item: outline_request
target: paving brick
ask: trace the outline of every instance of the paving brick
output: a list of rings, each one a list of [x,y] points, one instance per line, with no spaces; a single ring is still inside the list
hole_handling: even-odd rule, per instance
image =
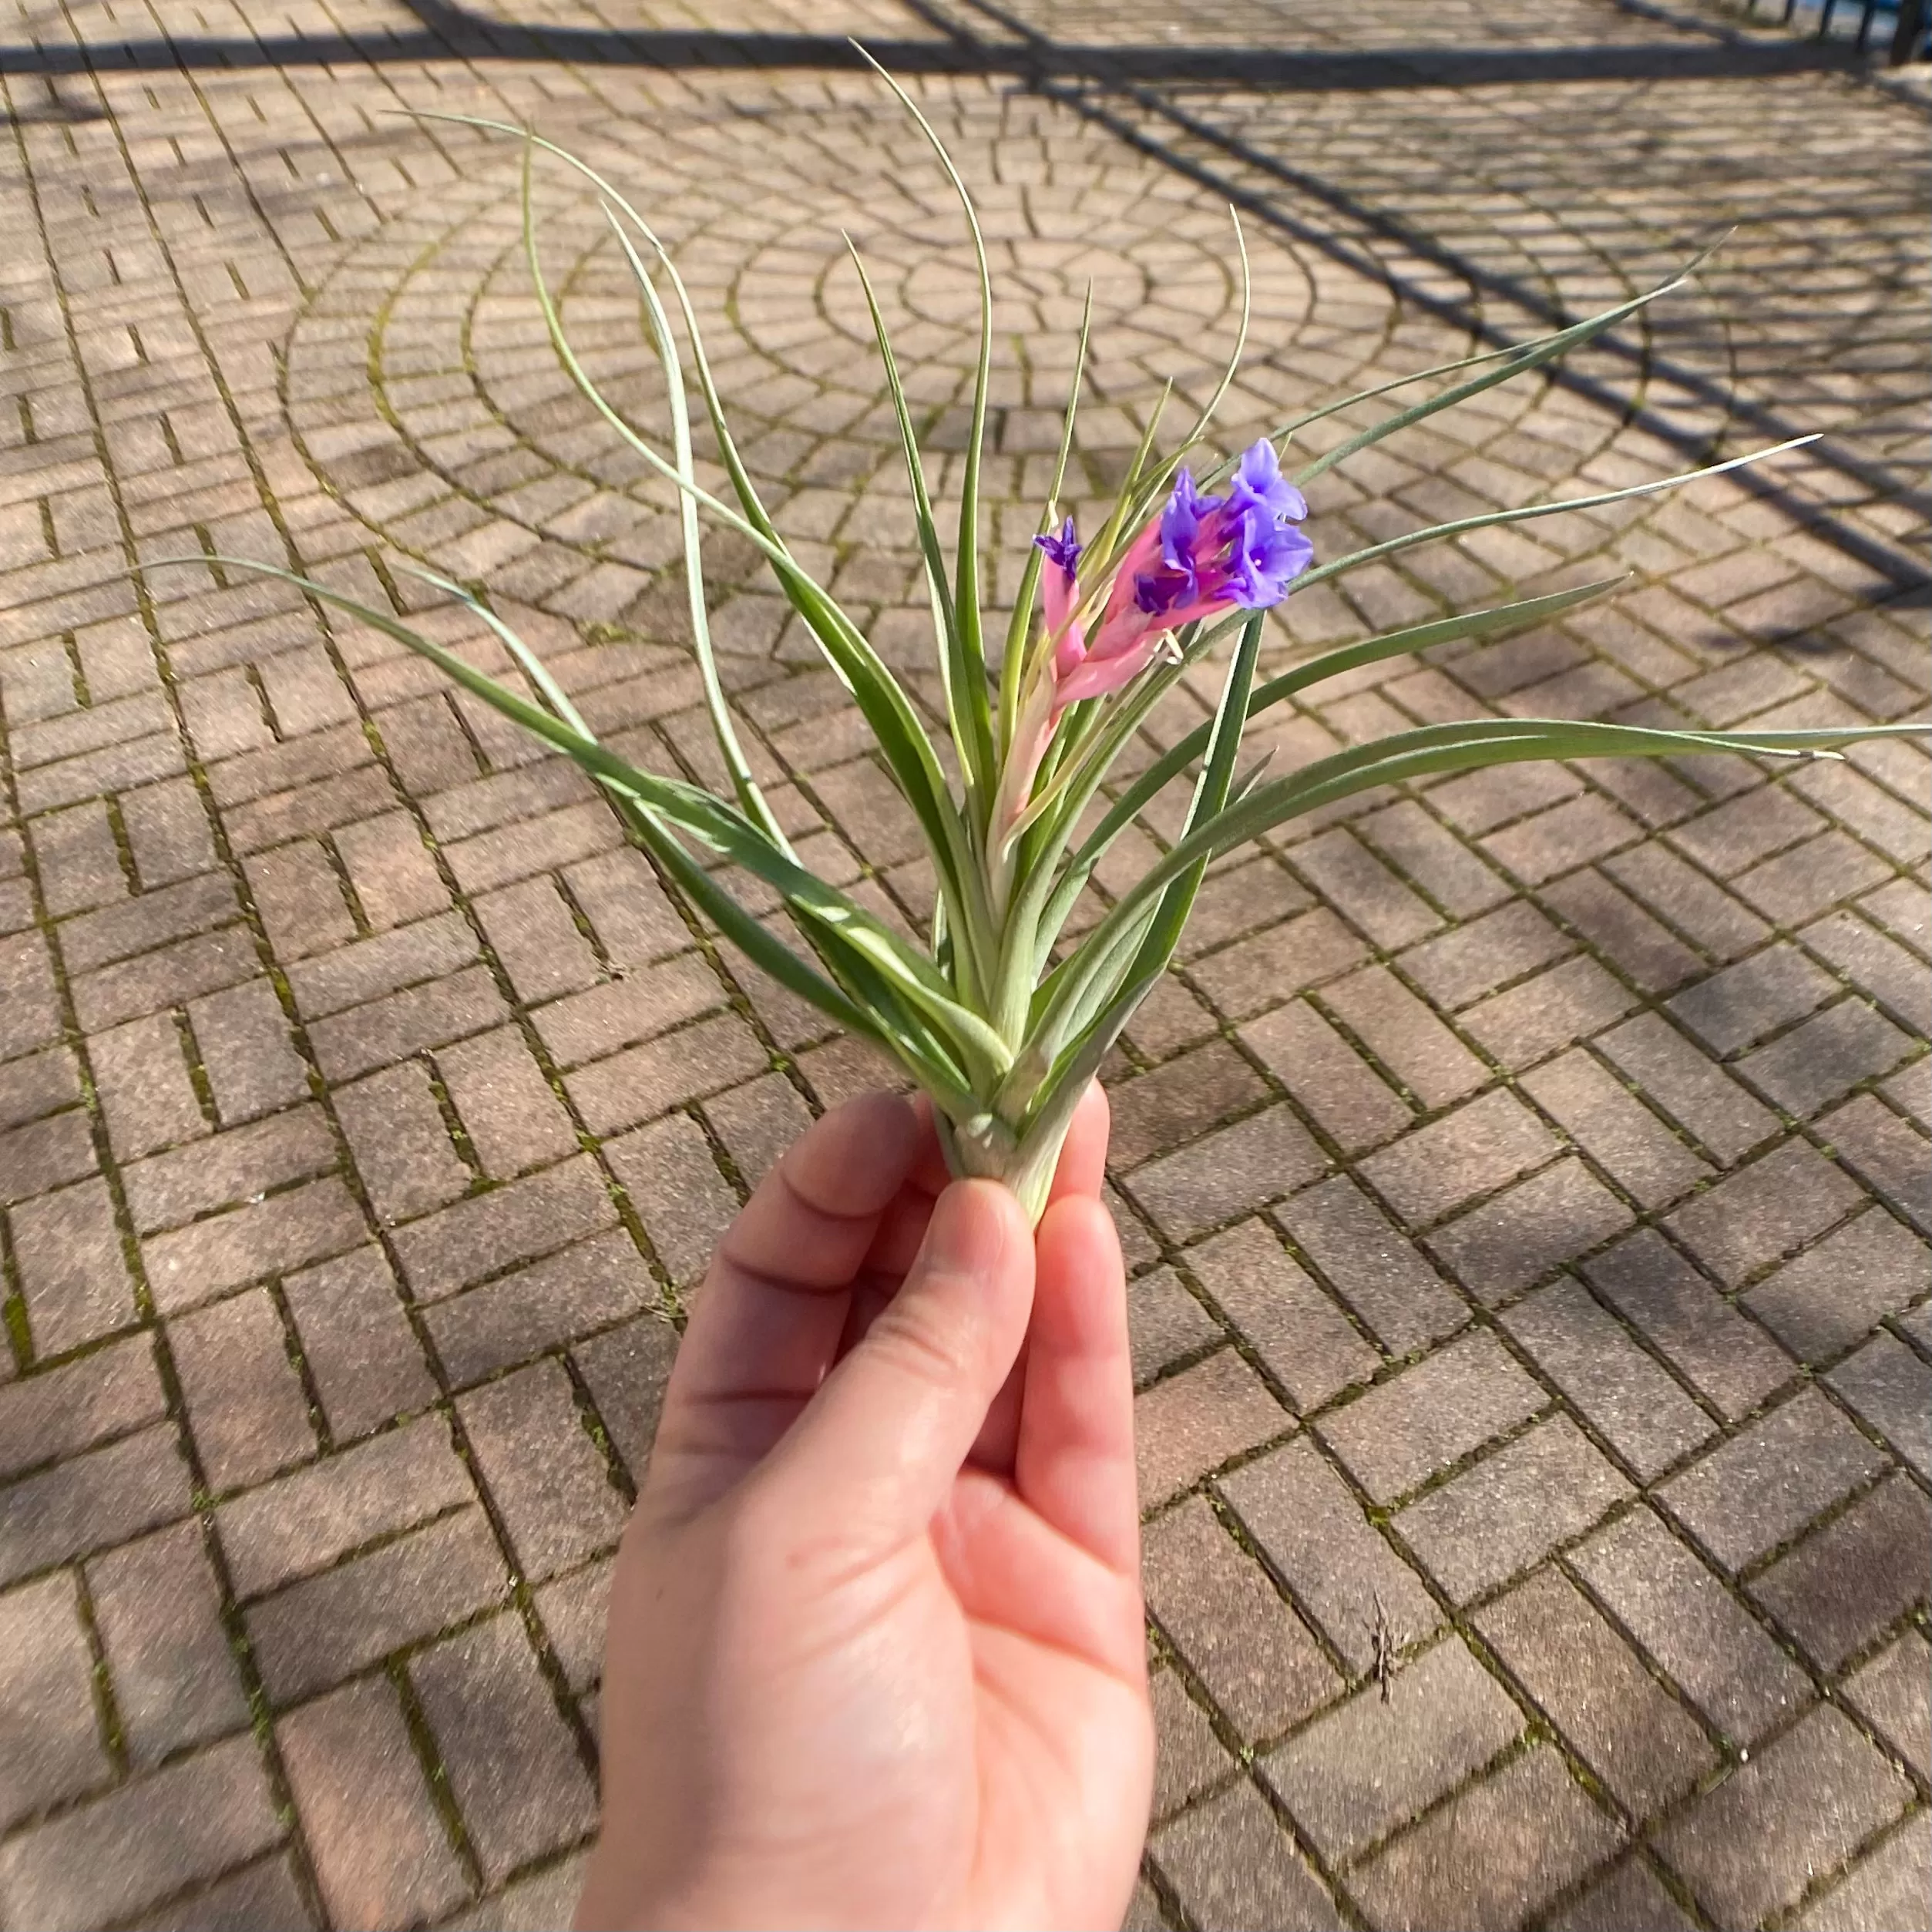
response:
[[[161,1426],[143,1431],[19,1480],[5,1491],[0,1515],[0,1585],[54,1564],[84,1556],[187,1514],[190,1506],[189,1478],[172,1426]]]
[[[1908,1030],[1920,1035],[1932,1033],[1932,997],[1923,966],[1903,947],[1850,913],[1840,912],[1806,928],[1800,936],[1809,949],[1839,969]]]
[[[1672,1510],[1729,1569],[1738,1570],[1797,1533],[1810,1519],[1884,1467],[1883,1457],[1836,1408],[1814,1390],[1805,1389],[1665,1485],[1660,1494]]]
[[[1622,1230],[1635,1218],[1629,1210],[1573,1158],[1563,1159],[1432,1233],[1427,1245],[1444,1265],[1480,1301],[1491,1306]]]
[[[1383,966],[1370,966],[1326,989],[1323,999],[1329,1010],[1365,1043],[1426,1110],[1442,1107],[1476,1090],[1490,1077],[1487,1068],[1427,1008]]]
[[[0,1060],[46,1043],[59,1037],[62,1023],[45,942],[37,932],[26,932],[0,941]]]
[[[573,1690],[580,1693],[596,1685],[602,1675],[606,1622],[615,1558],[606,1556],[593,1561],[578,1571],[540,1586],[533,1594],[541,1623]]]
[[[1356,829],[1386,858],[1452,914],[1465,919],[1487,909],[1507,896],[1508,887],[1478,858],[1413,800],[1404,800],[1358,821]]]
[[[1332,906],[1379,946],[1392,949],[1411,942],[1439,928],[1441,917],[1344,828],[1336,828],[1297,846],[1292,857],[1295,869],[1327,904]]]
[[[318,1108],[304,1106],[169,1153],[153,1155],[124,1168],[122,1178],[133,1225],[143,1235],[170,1228],[238,1201],[258,1199],[268,1191],[326,1171],[335,1163],[335,1149]]]
[[[1677,1138],[1620,1083],[1587,1053],[1575,1050],[1525,1075],[1521,1087],[1612,1178],[1646,1208],[1656,1208],[1676,1198],[1710,1171],[1709,1164]]]
[[[1751,1924],[1799,1898],[1816,1873],[1838,1866],[1871,1833],[1897,1816],[1909,1799],[1910,1787],[1840,1712],[1828,1707],[1816,1710],[1749,1764],[1743,1765],[1658,1834],[1658,1849],[1719,1923]]]
[[[1779,926],[1792,927],[1819,912],[1850,890],[1877,882],[1886,875],[1885,864],[1840,830],[1831,828],[1806,843],[1768,859],[1732,882],[1734,889],[1755,909]]]
[[[1261,1221],[1250,1220],[1188,1252],[1190,1271],[1247,1340],[1298,1410],[1305,1411],[1374,1373],[1380,1359],[1341,1312],[1285,1252],[1275,1235]]]
[[[340,829],[334,841],[357,899],[371,926],[378,932],[443,911],[449,902],[449,894],[412,820],[398,811]]]
[[[1306,1927],[1312,1932],[1326,1932],[1342,1923],[1328,1894],[1260,1795],[1245,1780],[1212,1800],[1172,1821],[1154,1835],[1149,1850],[1160,1871],[1194,1921],[1200,1924]]]
[[[1399,1646],[1424,1638],[1440,1625],[1441,1614],[1417,1578],[1369,1523],[1345,1485],[1306,1440],[1292,1443],[1218,1480],[1215,1487],[1234,1509],[1268,1560],[1354,1672],[1365,1672],[1374,1660],[1375,1604],[1378,1598]]]
[[[1201,1138],[1192,1145],[1137,1169],[1128,1184],[1135,1199],[1171,1240],[1183,1243],[1213,1227],[1264,1205],[1319,1174],[1326,1164],[1318,1147],[1285,1107],[1278,1106]]]
[[[711,969],[697,955],[687,955],[630,972],[623,979],[607,979],[539,1008],[533,1017],[546,1047],[561,1067],[574,1067],[640,1041],[648,1041],[724,1003],[724,990]]]
[[[1467,1310],[1410,1244],[1392,1227],[1351,1178],[1340,1176],[1295,1196],[1276,1211],[1276,1217],[1348,1305],[1392,1353],[1406,1353],[1420,1344],[1452,1333],[1467,1319]]]
[[[1588,868],[1545,885],[1537,896],[1563,919],[1581,937],[1639,988],[1651,994],[1670,991],[1703,972],[1705,964],[1699,954],[1601,872]],[[1740,920],[1752,937],[1762,931],[1762,923],[1738,907]]]
[[[1715,1425],[1651,1356],[1638,1346],[1608,1313],[1573,1280],[1561,1279],[1511,1307],[1501,1318],[1503,1326],[1584,1420],[1603,1438],[1641,1482],[1648,1482],[1715,1432]]]
[[[1393,1525],[1453,1601],[1466,1602],[1541,1559],[1555,1544],[1580,1534],[1630,1493],[1630,1487],[1567,1417],[1558,1416],[1544,1422],[1398,1512]]]
[[[1231,1113],[1242,1112],[1266,1097],[1266,1087],[1248,1063],[1226,1043],[1217,1040],[1135,1079],[1118,1082],[1110,1090],[1111,1113],[1110,1158],[1117,1168],[1126,1169],[1184,1144]]]
[[[1554,1749],[1542,1744],[1454,1799],[1349,1879],[1349,1887],[1377,1925],[1518,1925],[1618,1846],[1621,1832],[1571,1779]]]
[[[1932,1813],[1920,1813],[1858,1863],[1793,1922],[1803,1932],[1859,1932],[1872,1925],[1909,1924],[1920,1910],[1932,1877]]]
[[[327,1079],[338,1082],[504,1022],[509,1013],[487,969],[480,965],[402,991],[315,1022],[308,1029],[317,1063]]]
[[[437,1744],[441,1762],[487,1883],[499,1883],[511,1870],[587,1834],[596,1821],[596,1797],[572,1736],[556,1708],[519,1619],[503,1614],[448,1641],[412,1660],[409,1672]]]
[[[1379,1144],[1410,1123],[1411,1110],[1324,1019],[1305,1002],[1296,1000],[1265,1014],[1242,1029],[1242,1039],[1326,1133],[1346,1151],[1354,1152]]]
[[[1750,1593],[1796,1638],[1803,1651],[1823,1669],[1831,1671],[1871,1641],[1880,1631],[1925,1600],[1932,1564],[1932,1517],[1923,1494],[1903,1476],[1894,1476],[1808,1537],[1754,1580]]]
[[[1719,1161],[1730,1161],[1777,1131],[1776,1117],[1656,1015],[1645,1013],[1606,1035],[1597,1043],[1621,1071],[1638,1084],[1646,1096],[1689,1131]]]
[[[739,1179],[747,1188],[755,1188],[784,1151],[809,1125],[811,1116],[802,1097],[781,1074],[770,1073],[705,1100],[702,1110],[737,1168]]]
[[[560,1365],[543,1362],[474,1391],[459,1399],[458,1410],[482,1477],[506,1524],[522,1567],[532,1578],[549,1575],[616,1541],[624,1510],[576,1408],[569,1380]]]
[[[1512,1095],[1500,1090],[1483,1096],[1359,1163],[1359,1171],[1411,1226],[1426,1225],[1476,1195],[1488,1192],[1540,1164],[1556,1151],[1556,1144],[1535,1117]]]
[[[263,1928],[296,1928],[297,1932],[310,1932],[318,1922],[296,1880],[291,1859],[286,1852],[245,1867],[186,1898],[176,1897],[152,1916],[133,1921],[135,1932],[263,1932]]]
[[[1793,1141],[1735,1173],[1670,1215],[1667,1225],[1728,1285],[1735,1285],[1770,1262],[1796,1249],[1843,1218],[1861,1199],[1856,1186],[1806,1143]]]
[[[1749,1323],[1653,1230],[1641,1230],[1584,1265],[1583,1272],[1597,1292],[1730,1421],[1747,1413],[1793,1376],[1794,1366],[1776,1344]]]
[[[1164,1501],[1235,1456],[1292,1428],[1294,1421],[1275,1401],[1259,1379],[1231,1349],[1222,1349],[1194,1366],[1151,1387],[1136,1399],[1136,1443],[1141,1500],[1144,1510]]]
[[[1498,1754],[1523,1729],[1522,1713],[1457,1638],[1451,1636],[1410,1664],[1396,1677],[1388,1702],[1373,1683],[1261,1760],[1262,1772],[1319,1854],[1331,1862],[1350,1855],[1420,1812]]]
[[[308,1466],[222,1505],[217,1517],[234,1591],[244,1601],[326,1566],[364,1544],[475,1500],[469,1478],[440,1419],[428,1416]]]
[[[238,924],[169,945],[72,979],[70,987],[76,1018],[90,1033],[119,1022],[185,1003],[251,978],[260,965],[250,934]]]
[[[214,1876],[277,1843],[282,1833],[255,1742],[244,1735],[168,1766],[13,1838],[0,1851],[0,1909],[13,1922],[70,1932],[131,1914],[198,1880]]]
[[[92,1690],[93,1662],[81,1623],[77,1591],[72,1574],[62,1571],[0,1595],[0,1829],[5,1829],[107,1780],[111,1769],[96,1728]]]
[[[577,1140],[568,1117],[519,1033],[507,1027],[445,1047],[437,1057],[437,1063],[486,1174],[505,1179],[575,1151]]]
[[[175,778],[123,795],[119,801],[123,822],[143,890],[150,890],[214,868],[216,859],[207,817],[191,780]]]
[[[1872,1096],[1858,1098],[1823,1120],[1819,1130],[1834,1146],[1840,1161],[1857,1174],[1924,1234],[1932,1234],[1932,1166],[1928,1166],[1927,1141]]]
[[[729,1012],[605,1058],[566,1077],[566,1087],[586,1125],[593,1134],[607,1134],[652,1117],[767,1070],[766,1053],[744,1020]]]
[[[455,1150],[428,1069],[421,1060],[409,1060],[336,1090],[333,1101],[361,1178],[378,1217],[391,1226],[459,1198],[469,1191],[475,1176]]]
[[[29,1328],[37,1354],[49,1356],[99,1338],[133,1320],[136,1311],[133,1291],[106,1185],[92,1178],[18,1205],[8,1215]]]
[[[1639,1507],[1599,1533],[1568,1558],[1571,1565],[1617,1621],[1675,1681],[1705,1716],[1734,1742],[1747,1746],[1803,1705],[1810,1696],[1808,1681],[1694,1554],[1677,1541],[1648,1509]]]
[[[190,1022],[220,1117],[227,1126],[247,1121],[307,1095],[307,1070],[293,1046],[282,1010],[268,981],[257,979],[191,1002]]]
[[[1641,1821],[1685,1792],[1715,1764],[1717,1756],[1698,1722],[1659,1686],[1628,1646],[1560,1572],[1545,1570],[1477,1614],[1475,1624],[1483,1640],[1631,1818]]]
[[[1509,982],[1520,978],[1572,951],[1574,943],[1525,900],[1517,900],[1405,953],[1399,961],[1404,974],[1431,1000],[1457,1009]]]
[[[1717,1054],[1727,1054],[1814,1010],[1834,990],[1831,978],[1796,949],[1781,942],[1725,969],[1668,1001],[1669,1011]]]
[[[395,1688],[378,1677],[360,1681],[282,1717],[276,1733],[324,1904],[334,1924],[363,1925],[415,1923],[438,1916],[463,1900],[471,1889],[444,1831],[408,1735]]]
[[[314,1453],[316,1442],[308,1420],[307,1397],[288,1351],[288,1337],[267,1290],[259,1289],[225,1299],[170,1323],[170,1342],[200,1457],[210,1485],[219,1492],[256,1482]]]
[[[704,1130],[687,1114],[673,1114],[605,1144],[605,1157],[639,1215],[657,1254],[674,1282],[685,1285],[701,1279],[720,1238],[738,1211],[739,1198],[719,1170]]]
[[[284,1292],[307,1364],[334,1439],[342,1443],[429,1403],[435,1388],[417,1347],[385,1261],[377,1249],[365,1247],[285,1278]]]
[[[572,1352],[601,1419],[635,1487],[643,1479],[669,1373],[678,1342],[678,1332],[656,1315],[644,1314],[576,1346]]]
[[[1146,1533],[1143,1561],[1150,1608],[1168,1636],[1196,1673],[1218,1707],[1251,1739],[1278,1732],[1319,1706],[1340,1684],[1305,1627],[1277,1594],[1260,1567],[1242,1552],[1204,1499],[1194,1497],[1158,1520]]]
[[[0,1385],[0,1479],[51,1461],[162,1418],[165,1401],[150,1337],[133,1335],[58,1367]]]
[[[1377,1503],[1389,1502],[1544,1406],[1549,1398],[1514,1363],[1493,1336],[1473,1335],[1451,1345],[1321,1419],[1319,1431]]]
[[[580,1155],[561,1164],[440,1210],[398,1232],[395,1247],[411,1292],[419,1300],[438,1299],[515,1263],[549,1253],[576,1238],[612,1225],[617,1216],[589,1157]]]
[[[1922,1778],[1932,1773],[1932,1648],[1921,1633],[1911,1629],[1853,1675],[1843,1688],[1846,1701]]]
[[[1499,1063],[1513,1069],[1525,1067],[1621,1019],[1636,1003],[1634,996],[1592,959],[1569,959],[1531,979],[1484,1000],[1463,1013],[1459,1023]]]
[[[1127,1285],[1128,1322],[1135,1386],[1141,1387],[1176,1361],[1225,1339],[1223,1329],[1180,1282],[1173,1269],[1164,1265],[1131,1278]]]
[[[1932,1370],[1916,1353],[1883,1332],[1824,1378],[1830,1386],[1914,1469],[1932,1480]]]
[[[241,1729],[248,1723],[248,1705],[220,1618],[218,1587],[199,1524],[186,1521],[96,1557],[86,1566],[89,1589],[123,1740],[133,1764],[139,1768],[157,1762],[186,1746]]]
[[[1151,1673],[1150,1689],[1156,1730],[1156,1772],[1152,1814],[1156,1819],[1167,1816],[1201,1792],[1226,1776],[1235,1767],[1234,1761],[1216,1736],[1207,1715],[1191,1699],[1173,1671],[1163,1668]]]
[[[1653,842],[1611,858],[1602,869],[1626,892],[1693,944],[1721,960],[1736,958],[1758,945],[1769,932],[1765,922],[1662,845]]]
[[[331,1176],[146,1239],[141,1243],[143,1262],[156,1302],[165,1313],[173,1313],[252,1280],[296,1269],[311,1262],[347,1250],[367,1237],[362,1215],[342,1182]]]
[[[553,879],[546,877],[526,881],[476,899],[474,906],[489,942],[520,1000],[532,1005],[563,993],[580,991],[601,983],[604,969],[587,940],[578,930]]]
[[[243,866],[256,907],[277,959],[290,963],[342,946],[354,939],[357,930],[343,889],[343,880],[319,842],[303,841],[246,858]]]
[[[510,1591],[510,1579],[500,1550],[480,1507],[464,1508],[290,1586],[250,1608],[245,1615],[250,1643],[267,1696],[278,1705],[294,1702],[329,1688],[391,1654],[503,1602]]]
[[[1289,997],[1336,976],[1367,956],[1368,947],[1326,908],[1319,908],[1190,963],[1189,977],[1218,1010],[1235,1020],[1245,1020]]]
[[[0,1205],[17,1201],[93,1173],[97,1165],[89,1123],[84,1114],[75,1109],[0,1133]]]
[[[1551,1932],[1689,1932],[1693,1924],[1648,1865],[1634,1856],[1614,1868],[1609,1877],[1594,1885],[1579,1900],[1550,1921]]]
[[[172,1014],[154,1014],[100,1033],[89,1042],[89,1059],[115,1155],[124,1161],[208,1131],[189,1073],[181,1035]]]

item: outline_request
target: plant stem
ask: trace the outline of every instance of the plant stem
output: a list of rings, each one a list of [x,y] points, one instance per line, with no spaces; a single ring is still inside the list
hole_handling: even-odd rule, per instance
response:
[[[1071,1110],[1058,1124],[1020,1143],[1003,1124],[987,1116],[964,1128],[956,1125],[936,1108],[934,1117],[949,1170],[954,1177],[991,1179],[1003,1184],[1016,1196],[1031,1226],[1036,1226],[1042,1217],[1071,1117]]]

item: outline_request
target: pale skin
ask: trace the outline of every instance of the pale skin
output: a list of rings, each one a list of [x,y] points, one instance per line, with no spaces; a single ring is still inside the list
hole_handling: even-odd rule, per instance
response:
[[[613,1583],[603,1682],[603,1823],[578,1912],[579,1927],[1114,1927],[1128,1907],[1149,1810],[1153,1765],[1132,1442],[1131,1380],[1121,1250],[1099,1194],[1108,1122],[1098,1089],[1082,1104],[1037,1231],[996,1183],[948,1181],[924,1112],[884,1095],[855,1100],[815,1124],[764,1180],[721,1244],[691,1315]]]

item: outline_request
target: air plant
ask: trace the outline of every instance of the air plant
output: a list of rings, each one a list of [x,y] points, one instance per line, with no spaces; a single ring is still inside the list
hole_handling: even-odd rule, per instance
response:
[[[1315,408],[1222,461],[1198,456],[1238,364],[1248,328],[1247,300],[1228,372],[1180,445],[1157,454],[1154,414],[1107,519],[1084,540],[1057,502],[1070,455],[1092,314],[1090,295],[1049,498],[1022,575],[994,678],[988,671],[978,499],[990,365],[992,291],[983,241],[965,183],[917,104],[885,76],[930,143],[963,206],[979,274],[979,348],[952,556],[942,537],[897,363],[865,264],[852,248],[900,436],[932,612],[956,781],[912,697],[857,625],[798,562],[767,511],[734,443],[685,283],[645,219],[608,180],[561,147],[506,123],[444,116],[523,140],[523,238],[536,298],[561,365],[616,435],[677,492],[694,653],[731,795],[638,768],[603,746],[537,655],[477,596],[443,576],[414,573],[470,609],[503,643],[534,694],[522,696],[396,618],[324,585],[270,570],[431,659],[453,680],[573,760],[605,791],[629,835],[704,918],[767,974],[888,1055],[929,1097],[952,1171],[1004,1181],[1037,1219],[1076,1102],[1168,966],[1210,864],[1286,821],[1373,788],[1514,761],[1736,751],[1788,758],[1905,727],[1701,732],[1517,717],[1425,726],[1342,749],[1277,777],[1240,768],[1243,727],[1257,714],[1341,673],[1463,639],[1492,638],[1554,619],[1615,587],[1616,578],[1414,625],[1332,650],[1258,684],[1265,613],[1292,592],[1419,545],[1484,528],[1613,504],[1725,472],[1813,440],[1806,436],[1658,482],[1470,516],[1394,536],[1319,564],[1302,529],[1306,489],[1346,458],[1501,381],[1544,368],[1682,284],[1702,258],[1660,286],[1541,338],[1442,365]],[[754,546],[869,725],[878,755],[922,831],[938,884],[927,948],[804,866],[752,774],[720,680],[710,639],[701,559],[701,511]],[[561,160],[593,186],[632,274],[669,398],[670,452],[658,449],[600,391],[573,351],[543,270],[530,182],[539,152]],[[1184,781],[1191,786],[1178,835],[1077,939],[1068,922],[1098,863],[1141,812]],[[1108,793],[1117,760],[1162,698],[1230,632],[1235,638],[1213,716]],[[1281,455],[1311,424],[1396,389],[1449,378],[1447,385],[1284,473]],[[694,470],[686,370],[659,278],[682,321],[693,376],[734,502],[702,488]],[[731,865],[754,874],[782,903],[798,943],[768,929],[726,882]]]

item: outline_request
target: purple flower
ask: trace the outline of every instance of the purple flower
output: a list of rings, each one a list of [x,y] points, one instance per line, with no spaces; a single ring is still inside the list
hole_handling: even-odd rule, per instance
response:
[[[1077,573],[1082,548],[1077,537],[1075,520],[1070,514],[1066,517],[1059,532],[1037,536],[1033,542],[1044,554],[1047,559],[1070,578]]]
[[[1137,536],[1122,560],[1097,632],[1080,662],[1061,671],[1060,703],[1102,695],[1127,683],[1151,660],[1163,636],[1189,622],[1218,616],[1231,608],[1263,609],[1279,602],[1313,558],[1312,546],[1297,526],[1308,510],[1302,493],[1282,475],[1274,446],[1262,439],[1242,453],[1225,496],[1205,496],[1187,469],[1178,471],[1172,492],[1158,519]]]

